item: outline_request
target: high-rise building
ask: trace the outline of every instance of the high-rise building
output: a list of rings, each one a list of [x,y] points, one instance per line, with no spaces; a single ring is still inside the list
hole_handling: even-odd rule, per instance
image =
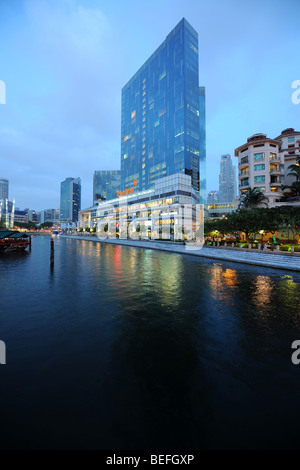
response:
[[[38,223],[52,222],[53,223],[58,224],[60,220],[60,211],[57,209],[46,209],[42,211],[38,211],[36,219]]]
[[[101,201],[109,200],[115,198],[117,193],[120,189],[121,179],[121,174],[120,170],[114,170],[110,171],[95,171],[93,178],[93,203]]]
[[[4,200],[8,199],[9,193],[9,182],[8,180],[4,178],[0,178],[0,200]]]
[[[80,209],[81,209],[81,182],[80,178],[74,178],[70,177],[65,179],[61,184],[60,205],[60,220],[66,222],[77,222]]]
[[[160,46],[122,89],[121,156],[121,187],[123,191],[132,187],[134,180],[137,191],[143,191],[153,187],[156,180],[160,178],[178,173],[186,174],[191,176],[191,185],[198,192],[200,180],[205,193],[205,174],[199,176],[199,163],[201,159],[201,171],[205,166],[205,95],[203,87],[199,88],[198,51],[198,34],[187,21],[183,18],[171,32]]]
[[[223,204],[226,203],[234,203],[237,196],[236,193],[237,189],[236,180],[236,169],[232,162],[231,156],[229,154],[221,155],[220,169],[219,182],[219,203]]]
[[[219,200],[219,192],[215,190],[213,190],[209,192],[207,196],[207,204],[209,205],[218,204]]]
[[[206,199],[206,116],[205,93],[205,87],[201,86],[199,89],[199,112],[200,134],[199,133],[200,141],[200,160],[199,158],[200,166],[200,203],[205,205]]]

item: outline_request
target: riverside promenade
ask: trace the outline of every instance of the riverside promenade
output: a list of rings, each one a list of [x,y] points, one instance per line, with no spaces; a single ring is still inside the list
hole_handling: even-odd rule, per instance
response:
[[[113,244],[117,245],[132,246],[137,248],[158,250],[173,253],[177,253],[185,255],[189,255],[219,260],[223,261],[241,263],[260,266],[300,272],[300,253],[280,252],[275,251],[271,252],[246,249],[223,247],[209,247],[205,246],[201,249],[196,249],[196,247],[191,245],[181,243],[167,242],[151,240],[113,239],[105,239],[94,236],[78,235],[60,235],[63,237],[100,243]]]

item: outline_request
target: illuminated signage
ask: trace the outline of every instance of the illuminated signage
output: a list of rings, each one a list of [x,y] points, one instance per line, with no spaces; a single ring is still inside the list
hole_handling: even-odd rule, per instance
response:
[[[135,185],[136,187],[138,183],[138,179],[136,179],[133,181],[133,185],[132,187],[125,190],[117,193],[117,197],[119,197],[134,193]]]

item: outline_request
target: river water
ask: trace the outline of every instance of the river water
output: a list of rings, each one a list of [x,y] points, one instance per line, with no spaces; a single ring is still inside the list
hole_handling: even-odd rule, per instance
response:
[[[291,343],[300,338],[300,275],[292,272],[198,258],[191,256],[62,238],[55,238],[55,266],[50,269],[50,237],[37,236],[32,238],[32,251],[27,253],[2,255],[0,259],[0,339],[6,343],[7,365],[0,365],[0,449],[77,449],[134,450],[261,449],[299,448],[298,425],[300,418],[300,367],[291,362]]]

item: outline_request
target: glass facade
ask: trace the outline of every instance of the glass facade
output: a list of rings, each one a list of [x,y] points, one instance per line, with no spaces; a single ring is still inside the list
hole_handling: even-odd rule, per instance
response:
[[[198,34],[185,19],[182,19],[162,44],[124,87],[122,91],[121,153],[121,187],[122,191],[133,186],[133,180],[137,181],[137,190],[143,191],[153,187],[156,179],[178,173],[183,173],[191,176],[192,187],[199,192],[200,126],[200,113],[199,106],[204,107],[203,91],[199,101],[198,42]],[[202,126],[206,124],[202,115]]]
[[[115,198],[117,193],[120,189],[121,181],[121,174],[120,170],[113,170],[111,171],[95,171],[93,178],[93,203],[113,199]]]
[[[9,182],[7,179],[1,178],[0,179],[0,200],[3,200],[8,199],[9,189]]]
[[[66,178],[66,180],[61,183],[60,211],[60,219],[64,221],[73,222],[77,222],[78,220],[79,212],[81,208],[81,182],[80,178]]]
[[[232,164],[232,160],[230,154],[226,154],[221,156],[220,168],[219,183],[219,203],[225,204],[228,203],[234,203],[236,198],[236,167]],[[248,172],[245,171],[245,174],[248,174]]]
[[[206,197],[206,120],[205,91],[205,87],[199,87],[199,113],[200,135],[200,176],[200,203],[205,205]]]

